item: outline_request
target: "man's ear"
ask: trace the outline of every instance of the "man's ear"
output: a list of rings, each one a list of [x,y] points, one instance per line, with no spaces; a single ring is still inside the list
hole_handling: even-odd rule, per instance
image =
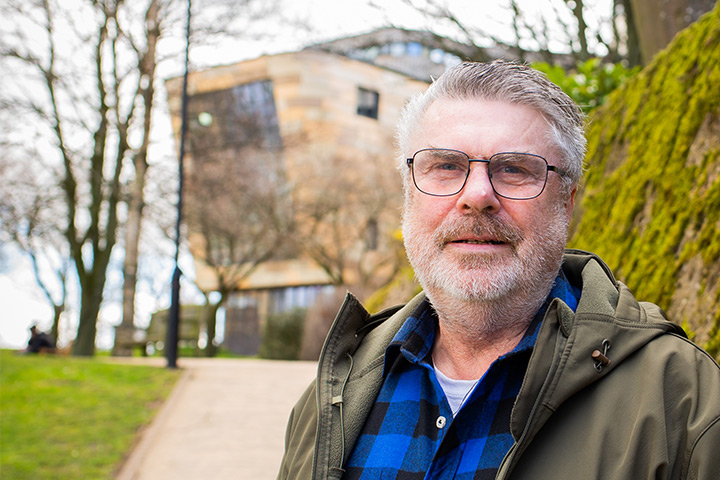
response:
[[[567,200],[566,207],[568,217],[572,217],[575,201],[575,196],[577,191],[577,187],[578,186],[574,187],[569,196]]]

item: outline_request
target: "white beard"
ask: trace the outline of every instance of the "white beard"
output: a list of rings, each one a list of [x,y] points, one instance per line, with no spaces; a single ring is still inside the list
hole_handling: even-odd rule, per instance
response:
[[[408,215],[406,204],[402,228],[406,251],[416,277],[441,317],[447,322],[458,323],[469,333],[484,336],[499,327],[513,328],[513,324],[526,325],[547,297],[560,268],[568,230],[568,219],[561,204],[544,223],[534,230],[524,232],[519,228],[484,212],[446,219],[434,232],[425,232],[421,220]],[[481,236],[489,234],[509,245],[509,254],[501,257],[479,254],[450,254],[444,249],[448,240],[468,235]]]

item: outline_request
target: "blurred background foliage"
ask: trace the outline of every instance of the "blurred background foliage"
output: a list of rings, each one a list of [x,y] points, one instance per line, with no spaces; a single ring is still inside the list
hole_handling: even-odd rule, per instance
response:
[[[641,71],[641,66],[630,68],[625,67],[623,63],[606,63],[600,58],[595,57],[577,63],[575,68],[567,70],[558,65],[552,65],[546,62],[533,63],[532,67],[546,74],[551,81],[559,86],[587,113],[604,103],[608,95],[624,83],[627,79]]]

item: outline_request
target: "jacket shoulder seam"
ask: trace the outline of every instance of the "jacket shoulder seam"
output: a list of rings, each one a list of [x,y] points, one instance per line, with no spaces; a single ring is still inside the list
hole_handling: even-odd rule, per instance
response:
[[[681,340],[685,343],[688,344],[698,352],[709,359],[714,365],[720,371],[720,366],[713,356],[707,352],[695,343],[687,338],[673,332],[669,332],[668,334]]]
[[[687,478],[690,473],[690,463],[693,457],[694,451],[697,446],[703,438],[706,433],[707,433],[715,426],[720,422],[720,415],[718,415],[701,431],[693,443],[692,446],[688,452],[684,462],[681,478]]]

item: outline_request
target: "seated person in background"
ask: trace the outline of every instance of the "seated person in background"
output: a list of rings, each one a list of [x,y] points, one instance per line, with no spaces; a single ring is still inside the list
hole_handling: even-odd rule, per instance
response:
[[[36,326],[34,325],[30,327],[31,337],[28,342],[26,350],[27,353],[53,353],[55,350],[55,342],[52,336],[38,330]]]

